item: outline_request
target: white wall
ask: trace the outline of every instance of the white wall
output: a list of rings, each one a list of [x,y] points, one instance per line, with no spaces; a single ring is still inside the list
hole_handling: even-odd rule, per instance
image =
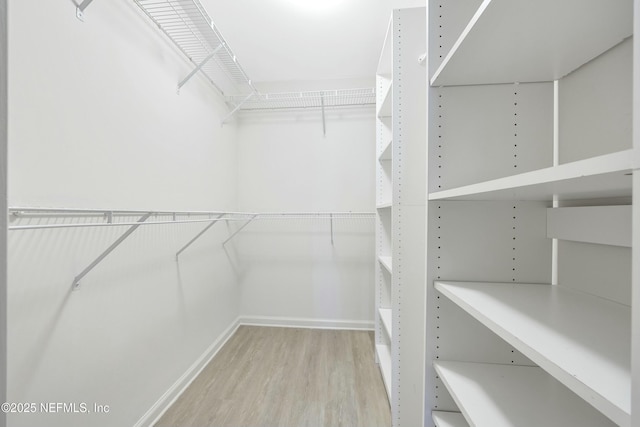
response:
[[[374,220],[348,220],[334,221],[334,245],[331,245],[330,223],[326,220],[255,221],[237,237],[235,242],[242,268],[242,315],[255,321],[300,324],[304,318],[310,325],[372,327],[374,303]],[[323,137],[321,112],[317,110],[274,113],[248,113],[241,117],[238,128],[239,206],[242,210],[262,212],[292,212],[345,211],[375,212],[375,124],[373,107],[327,111],[326,133]]]
[[[0,220],[2,224],[0,234],[0,385],[0,401],[6,401],[6,380],[7,368],[6,359],[7,351],[6,347],[7,339],[6,333],[7,307],[6,293],[7,289],[7,259],[6,255],[7,243],[6,225],[7,191],[7,69],[7,5],[6,0],[0,0],[0,125],[0,173]],[[3,412],[0,416],[0,427],[6,427],[6,416]]]
[[[170,210],[233,210],[237,205],[235,125],[220,127],[218,120],[225,111],[210,87],[198,76],[176,95],[176,84],[191,68],[130,1],[95,1],[87,8],[85,24],[75,19],[75,5],[69,0],[34,2],[10,0],[9,9],[9,206],[30,206]],[[72,279],[123,232],[124,228],[86,228],[69,230],[9,231],[8,323],[8,400],[15,402],[60,402],[110,405],[110,414],[9,414],[10,426],[125,426],[135,424],[145,413],[238,317],[240,296],[233,258],[219,245],[229,232],[224,224],[217,225],[175,262],[175,252],[207,224],[142,226],[83,280],[80,290],[70,292]],[[11,225],[19,225],[26,220],[14,220]]]

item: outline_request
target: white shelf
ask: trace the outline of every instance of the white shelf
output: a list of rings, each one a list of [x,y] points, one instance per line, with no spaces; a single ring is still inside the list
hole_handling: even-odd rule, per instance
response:
[[[390,347],[386,345],[376,345],[376,352],[378,356],[379,364],[382,375],[383,381],[389,399],[391,402],[391,373],[392,363],[391,358]]]
[[[378,209],[386,209],[391,207],[392,206],[392,202],[384,202],[379,204],[375,207]]]
[[[619,43],[633,33],[633,2],[629,0],[535,0],[484,0],[478,10],[432,77],[431,86],[525,82],[553,81],[560,78]]]
[[[392,264],[392,257],[390,256],[379,256],[379,261],[382,266],[391,274],[393,273]]]
[[[379,308],[378,310],[379,312],[379,316],[390,340],[391,342],[392,338],[392,309]]]
[[[577,396],[538,367],[475,363],[453,362],[442,361],[434,363],[435,370],[444,383],[461,411],[472,426],[511,427],[538,427],[543,426],[566,427],[606,427],[615,425]]]
[[[462,282],[451,282],[437,281],[435,285],[436,289],[524,354],[554,377],[619,425],[629,425],[631,401],[630,347],[631,333],[631,307],[559,286],[532,284]]]
[[[391,160],[392,158],[392,139],[388,139],[390,140],[385,143],[385,147],[378,158],[379,161]]]
[[[636,163],[636,153],[631,149],[618,152],[516,175],[441,191],[430,193],[428,200],[552,200],[555,193],[561,199],[575,199],[605,197],[631,197],[632,179],[630,175]]]
[[[461,413],[452,412],[432,411],[432,417],[437,427],[469,427],[469,425],[466,421]]]
[[[383,100],[379,107],[377,111],[377,117],[381,118],[386,117],[390,117],[392,114],[392,80],[390,79],[386,80],[385,78],[384,86],[382,90],[383,96]]]

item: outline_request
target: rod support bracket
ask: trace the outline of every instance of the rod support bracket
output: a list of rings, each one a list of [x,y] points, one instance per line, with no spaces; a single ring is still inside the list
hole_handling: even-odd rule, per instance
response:
[[[84,0],[83,2],[76,6],[76,18],[83,22],[84,22],[84,10],[90,5],[93,0]]]

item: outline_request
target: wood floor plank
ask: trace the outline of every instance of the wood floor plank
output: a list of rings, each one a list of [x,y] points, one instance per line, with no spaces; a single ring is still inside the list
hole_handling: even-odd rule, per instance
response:
[[[385,427],[391,426],[390,409],[379,370],[374,361],[374,332],[244,326],[240,326],[234,335],[157,423],[156,427]]]

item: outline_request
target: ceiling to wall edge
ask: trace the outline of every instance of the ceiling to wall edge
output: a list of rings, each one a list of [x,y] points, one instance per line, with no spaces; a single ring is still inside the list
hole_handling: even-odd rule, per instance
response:
[[[188,59],[195,66],[177,85],[177,93],[193,77],[197,74],[203,75],[229,107],[229,112],[222,120],[222,124],[229,122],[238,111],[273,110],[312,108],[322,109],[324,126],[324,109],[329,108],[353,106],[375,105],[375,87],[270,93],[262,93],[257,89],[238,61],[235,55],[199,0],[132,0],[144,13],[171,41]],[[85,0],[76,7],[76,16],[84,22],[84,12],[93,0]]]

